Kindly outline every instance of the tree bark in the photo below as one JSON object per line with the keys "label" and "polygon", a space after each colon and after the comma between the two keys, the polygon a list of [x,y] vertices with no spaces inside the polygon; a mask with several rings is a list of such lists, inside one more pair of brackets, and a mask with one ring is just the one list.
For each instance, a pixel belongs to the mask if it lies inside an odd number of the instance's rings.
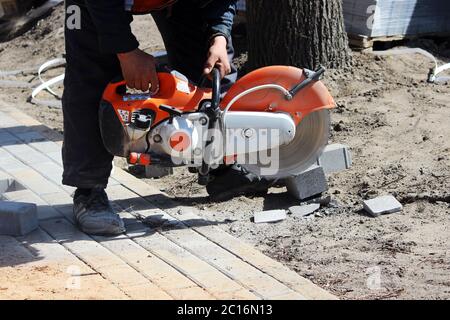
{"label": "tree bark", "polygon": [[331,68],[342,68],[349,67],[351,63],[351,56],[349,48],[347,35],[345,31],[341,0],[247,0],[248,41],[249,45],[248,59],[250,70],[269,65],[289,65],[314,69],[321,65]]}

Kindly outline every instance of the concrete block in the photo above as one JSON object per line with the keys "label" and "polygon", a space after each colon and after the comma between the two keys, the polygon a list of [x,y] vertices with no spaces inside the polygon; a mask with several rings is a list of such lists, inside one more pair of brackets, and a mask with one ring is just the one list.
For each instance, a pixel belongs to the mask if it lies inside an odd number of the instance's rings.
{"label": "concrete block", "polygon": [[38,228],[37,208],[35,204],[19,202],[4,201],[0,201],[0,234],[3,235],[18,236],[22,236]]}
{"label": "concrete block", "polygon": [[35,194],[29,190],[24,190],[14,191],[3,194],[3,199],[10,201],[22,202],[31,203],[37,205],[37,216],[39,220],[43,220],[53,218],[58,218],[62,217],[61,214]]}
{"label": "concrete block", "polygon": [[312,166],[311,168],[305,171],[299,175],[295,177],[291,177],[286,179],[286,186],[288,191],[291,195],[297,199],[302,200],[309,198],[322,193],[328,190],[328,186],[325,174],[323,168],[316,166]]}
{"label": "concrete block", "polygon": [[173,174],[173,168],[161,167],[163,166],[155,165],[148,165],[150,166],[145,166],[145,176],[148,178],[159,178]]}
{"label": "concrete block", "polygon": [[401,211],[403,207],[401,203],[391,195],[385,195],[387,196],[382,196],[371,200],[367,200],[363,202],[364,208],[372,217],[377,217],[383,214],[393,213]]}
{"label": "concrete block", "polygon": [[266,211],[256,212],[254,215],[254,222],[257,223],[268,223],[281,221],[286,219],[287,218],[286,211],[284,210],[269,210],[271,211]]}
{"label": "concrete block", "polygon": [[348,146],[340,144],[332,144],[325,147],[323,154],[318,158],[317,165],[321,166],[326,174],[328,174],[342,171],[350,168],[352,164],[352,160],[350,151]]}
{"label": "concrete block", "polygon": [[290,213],[294,216],[297,217],[305,217],[313,213],[319,209],[320,208],[320,204],[316,203],[311,203],[313,204],[309,204],[300,206],[294,206],[289,208]]}

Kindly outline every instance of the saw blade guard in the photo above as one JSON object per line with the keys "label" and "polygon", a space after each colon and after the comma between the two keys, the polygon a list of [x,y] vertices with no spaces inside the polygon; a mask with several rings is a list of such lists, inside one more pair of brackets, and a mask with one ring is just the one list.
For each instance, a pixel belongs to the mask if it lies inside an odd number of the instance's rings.
{"label": "saw blade guard", "polygon": [[[335,107],[335,101],[324,84],[320,80],[315,82],[301,90],[289,99],[279,90],[273,88],[269,88],[252,92],[244,96],[232,104],[227,111],[253,111],[280,112],[289,113],[297,125],[309,114],[313,112],[325,109],[331,109]],[[307,73],[309,70],[286,66],[271,66],[256,70],[248,74],[239,80],[233,85],[225,96],[221,103],[222,110],[228,106],[233,99],[244,92],[256,87],[265,86],[277,86],[286,89],[287,92],[299,84],[307,80]]]}
{"label": "saw blade guard", "polygon": [[[298,175],[316,162],[328,142],[330,127],[330,115],[329,110],[335,107],[335,102],[325,85],[320,81],[316,81],[305,87],[292,96],[288,96],[292,89],[307,80],[309,71],[287,66],[272,66],[256,70],[240,79],[229,91],[222,101],[221,105],[225,112],[242,111],[277,112],[289,114],[295,122],[296,132],[294,139],[288,144],[279,147],[267,153],[251,154],[239,163],[247,170],[259,176],[274,179],[280,179]],[[256,87],[262,87],[262,90],[251,91]]]}

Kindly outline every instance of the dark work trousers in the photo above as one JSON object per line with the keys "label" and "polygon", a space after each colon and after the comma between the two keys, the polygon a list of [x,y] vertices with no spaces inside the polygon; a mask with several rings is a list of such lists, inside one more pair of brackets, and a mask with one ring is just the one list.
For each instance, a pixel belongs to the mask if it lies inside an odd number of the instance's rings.
{"label": "dark work trousers", "polygon": [[[99,127],[98,110],[102,94],[107,84],[114,78],[121,73],[120,64],[115,54],[104,54],[100,52],[96,29],[86,8],[81,7],[81,30],[65,30],[67,67],[64,83],[63,105],[64,125],[63,161],[64,167],[63,184],[81,188],[106,187],[111,170],[113,156],[104,148]],[[195,82],[200,81],[203,68],[206,58],[208,46],[205,34],[205,27],[200,18],[195,20],[195,11],[191,8],[184,8],[182,0],[172,7],[172,16],[167,16],[168,10],[153,14],[168,50],[169,62],[172,68],[179,71]],[[233,74],[228,76],[224,83],[228,86],[236,80],[236,71],[233,67]],[[233,54],[233,48],[230,41],[228,50],[231,58]],[[66,0],[66,6],[71,5],[73,0]]]}

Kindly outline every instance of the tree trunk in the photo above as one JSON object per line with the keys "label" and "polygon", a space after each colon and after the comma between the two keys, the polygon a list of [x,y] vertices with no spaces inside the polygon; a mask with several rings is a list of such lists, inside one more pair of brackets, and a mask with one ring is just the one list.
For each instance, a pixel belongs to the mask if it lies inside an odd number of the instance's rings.
{"label": "tree trunk", "polygon": [[351,57],[344,25],[341,0],[247,0],[247,12],[249,49],[248,56],[250,69],[271,65],[289,65],[314,69],[321,65],[331,68],[345,68],[351,64]]}

